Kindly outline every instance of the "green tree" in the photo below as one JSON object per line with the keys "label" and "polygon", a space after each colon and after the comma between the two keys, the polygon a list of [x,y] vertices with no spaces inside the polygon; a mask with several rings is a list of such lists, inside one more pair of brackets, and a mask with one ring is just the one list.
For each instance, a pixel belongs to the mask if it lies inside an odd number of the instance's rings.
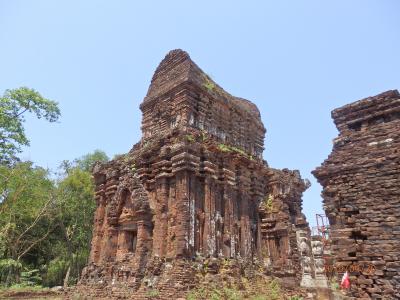
{"label": "green tree", "polygon": [[66,286],[70,280],[70,275],[72,275],[72,282],[77,280],[82,269],[86,264],[89,253],[90,245],[92,235],[93,217],[96,206],[94,198],[94,185],[91,173],[91,169],[97,161],[104,162],[108,160],[107,156],[103,151],[95,150],[94,152],[83,156],[72,163],[65,161],[62,163],[65,175],[60,181],[57,188],[58,208],[58,222],[63,238],[63,242],[65,246],[65,255],[63,259],[67,268],[61,268],[61,272],[65,272],[64,285]]}
{"label": "green tree", "polygon": [[6,90],[4,94],[0,98],[0,164],[9,164],[17,159],[16,155],[21,152],[21,146],[29,146],[29,140],[25,134],[23,123],[25,122],[25,113],[33,113],[38,119],[43,118],[50,122],[56,122],[61,114],[57,103],[41,96],[36,90],[25,87],[22,87],[17,89]]}
{"label": "green tree", "polygon": [[71,162],[66,161],[62,162],[63,172],[57,180],[51,179],[48,171],[29,162],[17,162],[11,165],[0,165],[0,283],[12,284],[17,282],[34,284],[40,283],[50,286],[59,285],[70,282],[76,282],[82,269],[86,264],[89,253],[95,207],[93,178],[90,171],[96,161],[106,162],[108,158],[100,149],[93,152]]}
{"label": "green tree", "polygon": [[96,149],[93,153],[90,153],[85,155],[80,158],[76,159],[74,162],[76,166],[77,167],[82,170],[87,172],[91,172],[93,167],[96,162],[107,162],[109,159],[105,152],[101,150]]}
{"label": "green tree", "polygon": [[68,267],[67,271],[65,275],[64,285],[68,285],[71,269],[74,279],[77,279],[82,268],[86,262],[90,247],[91,234],[93,223],[93,216],[95,208],[94,193],[94,187],[90,173],[76,167],[69,170],[68,175],[59,183],[58,190],[58,222],[62,235],[65,248],[65,255],[64,259]]}
{"label": "green tree", "polygon": [[[55,224],[53,219],[55,204],[56,202],[54,184],[48,177],[48,171],[40,167],[34,167],[31,162],[20,162],[11,167],[0,165],[0,251],[0,264],[3,268],[0,272],[7,276],[4,280],[0,279],[8,284],[14,281],[18,281],[21,269],[22,261],[31,253],[37,250],[42,243],[46,240],[55,228]],[[31,256],[28,260],[32,260]]]}

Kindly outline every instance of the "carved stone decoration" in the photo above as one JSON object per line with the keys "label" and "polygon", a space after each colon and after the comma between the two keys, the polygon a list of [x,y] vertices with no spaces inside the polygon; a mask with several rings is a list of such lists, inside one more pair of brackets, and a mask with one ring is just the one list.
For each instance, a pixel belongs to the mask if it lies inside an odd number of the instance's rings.
{"label": "carved stone decoration", "polygon": [[300,285],[303,287],[312,288],[315,286],[314,275],[314,269],[310,244],[310,235],[309,231],[303,230],[298,230],[296,233],[298,247],[299,247],[301,258],[301,280]]}
{"label": "carved stone decoration", "polygon": [[309,256],[310,254],[310,249],[307,243],[307,239],[304,237],[300,239],[300,252],[302,256]]}
{"label": "carved stone decoration", "polygon": [[325,288],[328,287],[328,283],[327,278],[325,274],[325,261],[323,255],[324,254],[323,247],[323,243],[319,240],[312,240],[311,243],[312,248],[312,252],[315,268],[315,286],[317,287],[321,287]]}
{"label": "carved stone decoration", "polygon": [[322,257],[323,255],[323,243],[321,241],[317,240],[313,240],[311,243],[312,247],[312,252],[315,258],[316,257]]}
{"label": "carved stone decoration", "polygon": [[262,158],[265,130],[258,108],[250,101],[230,95],[215,83],[192,61],[187,53],[181,50],[172,50],[164,59],[157,68],[146,96],[140,107],[142,111],[142,138],[127,154],[102,165],[97,165],[94,170],[97,206],[89,264],[81,279],[81,285],[100,284],[118,289],[129,289],[129,293],[137,299],[142,299],[144,289],[151,286],[167,293],[160,296],[174,299],[186,291],[195,279],[191,263],[200,257],[213,260],[228,259],[247,262],[251,265],[256,261],[269,262],[269,266],[264,271],[291,281],[300,282],[301,256],[296,237],[297,230],[307,230],[308,224],[302,211],[302,195],[308,184],[302,180],[298,171],[272,169]]}

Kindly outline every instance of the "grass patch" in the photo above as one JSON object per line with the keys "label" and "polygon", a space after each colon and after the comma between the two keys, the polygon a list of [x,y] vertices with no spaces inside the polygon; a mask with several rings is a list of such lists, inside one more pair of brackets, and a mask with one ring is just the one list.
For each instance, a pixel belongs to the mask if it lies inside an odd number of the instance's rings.
{"label": "grass patch", "polygon": [[[246,278],[242,278],[242,289],[234,285],[229,285],[218,286],[215,284],[208,284],[208,285],[199,287],[189,292],[186,297],[187,300],[240,300],[244,299],[257,300],[279,300],[284,299],[278,282],[275,280],[268,281],[262,280],[255,282],[248,282]],[[295,298],[292,300],[301,300],[301,298],[297,299]],[[257,289],[253,289],[256,285]]]}
{"label": "grass patch", "polygon": [[189,300],[209,300],[207,299],[216,300],[223,300],[227,299],[232,300],[239,300],[243,299],[240,293],[241,292],[234,288],[222,287],[224,288],[211,287],[207,288],[203,287],[191,291],[187,296],[186,299]]}
{"label": "grass patch", "polygon": [[299,296],[292,296],[288,299],[291,300],[303,300],[303,297]]}
{"label": "grass patch", "polygon": [[39,285],[34,286],[23,284],[15,284],[8,287],[4,286],[0,286],[0,292],[17,291],[30,291],[34,292],[41,291],[49,291],[51,290],[47,287],[43,287]]}
{"label": "grass patch", "polygon": [[[9,287],[0,287],[0,299],[34,299],[61,300],[62,296],[58,293],[53,291],[47,287],[37,286],[28,286],[21,284],[16,284]],[[73,298],[74,300],[77,298]]]}
{"label": "grass patch", "polygon": [[146,292],[146,297],[151,298],[149,299],[153,299],[158,298],[159,294],[159,291],[156,289],[151,289]]}

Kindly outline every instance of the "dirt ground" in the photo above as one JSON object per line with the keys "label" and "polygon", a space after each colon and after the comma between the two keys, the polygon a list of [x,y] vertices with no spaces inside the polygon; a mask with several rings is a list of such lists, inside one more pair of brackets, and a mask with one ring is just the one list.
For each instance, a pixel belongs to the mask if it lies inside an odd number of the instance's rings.
{"label": "dirt ground", "polygon": [[42,299],[51,300],[59,300],[63,299],[62,294],[56,292],[50,291],[19,291],[11,290],[9,291],[0,291],[0,299],[33,299],[38,300]]}

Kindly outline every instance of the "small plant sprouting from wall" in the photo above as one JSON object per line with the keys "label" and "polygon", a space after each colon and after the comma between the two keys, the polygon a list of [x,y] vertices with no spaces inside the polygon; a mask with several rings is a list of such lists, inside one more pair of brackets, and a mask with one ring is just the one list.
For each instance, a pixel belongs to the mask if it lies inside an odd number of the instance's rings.
{"label": "small plant sprouting from wall", "polygon": [[148,141],[144,142],[144,143],[142,147],[142,151],[144,152],[148,151],[151,147],[152,146],[150,142],[151,141]]}
{"label": "small plant sprouting from wall", "polygon": [[159,294],[159,291],[156,289],[151,289],[146,292],[146,297],[148,297],[150,299],[154,299],[158,298]]}
{"label": "small plant sprouting from wall", "polygon": [[240,154],[246,157],[251,160],[254,160],[253,156],[248,154],[242,149],[237,147],[231,146],[224,144],[219,144],[218,147],[219,150],[223,152],[235,152]]}
{"label": "small plant sprouting from wall", "polygon": [[135,173],[137,171],[136,164],[134,163],[132,163],[131,168],[132,173]]}
{"label": "small plant sprouting from wall", "polygon": [[273,197],[270,193],[267,197],[266,196],[263,202],[263,208],[269,213],[273,212],[274,207],[273,202]]}
{"label": "small plant sprouting from wall", "polygon": [[186,140],[191,143],[195,141],[195,139],[193,135],[192,134],[188,134],[187,136],[186,134]]}
{"label": "small plant sprouting from wall", "polygon": [[224,144],[219,144],[218,147],[219,150],[223,152],[231,152],[231,150],[229,146]]}
{"label": "small plant sprouting from wall", "polygon": [[207,134],[205,130],[202,130],[201,133],[201,138],[202,142],[206,141],[207,139]]}
{"label": "small plant sprouting from wall", "polygon": [[340,287],[338,282],[337,282],[336,278],[332,278],[330,281],[330,285],[331,289],[335,291],[339,290],[339,286]]}
{"label": "small plant sprouting from wall", "polygon": [[204,81],[203,86],[210,92],[214,90],[215,88],[215,83],[213,83],[208,75],[204,75]]}
{"label": "small plant sprouting from wall", "polygon": [[235,147],[230,147],[231,150],[235,152],[239,153],[245,156],[247,156],[246,152],[243,150],[239,148]]}

